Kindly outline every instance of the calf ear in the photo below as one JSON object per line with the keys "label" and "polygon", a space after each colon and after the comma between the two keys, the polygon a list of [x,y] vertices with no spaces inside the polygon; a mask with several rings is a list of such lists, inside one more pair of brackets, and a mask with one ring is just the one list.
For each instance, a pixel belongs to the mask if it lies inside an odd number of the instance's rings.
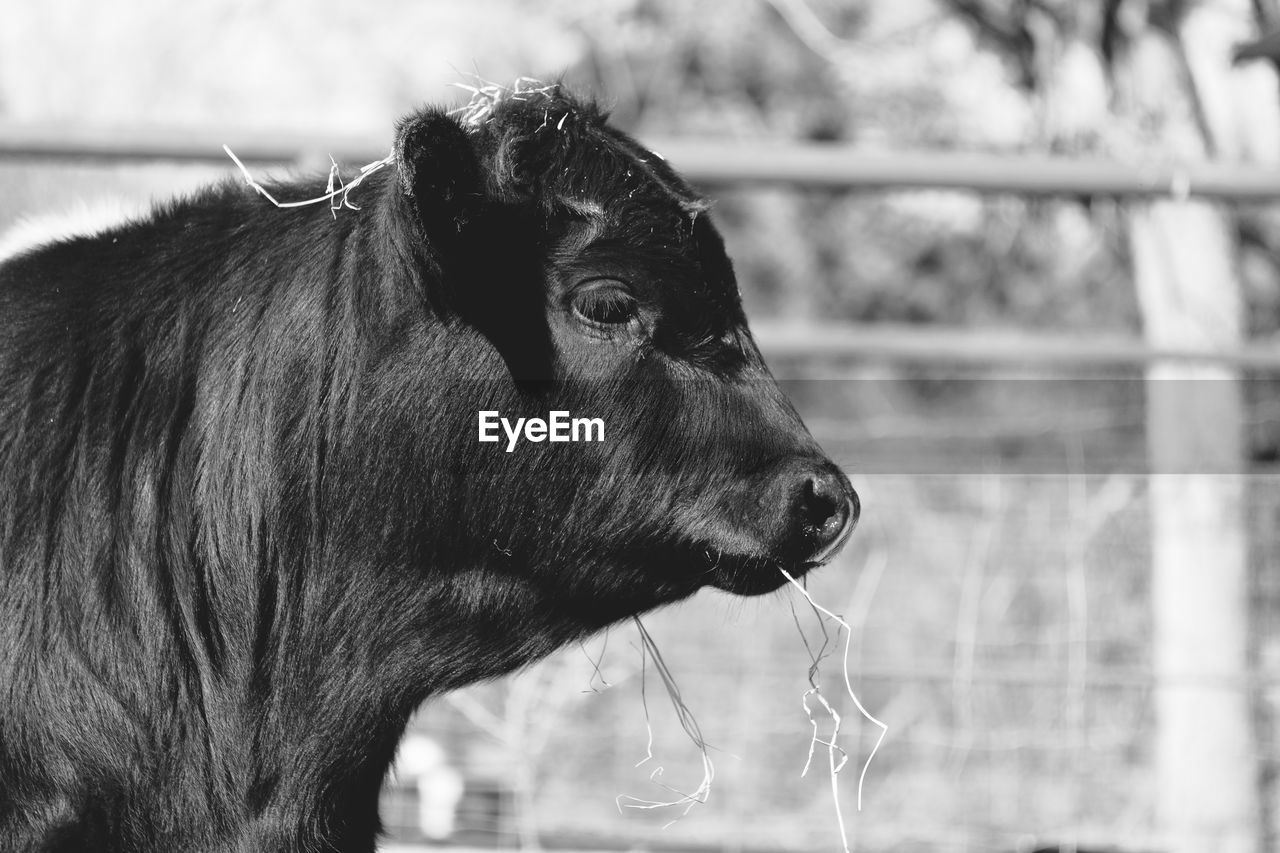
{"label": "calf ear", "polygon": [[[401,122],[397,132],[396,157],[402,189],[420,229],[424,244],[420,251],[426,262],[436,268],[437,280],[426,296],[433,305],[455,313],[489,340],[508,365],[514,378],[521,381],[550,375],[551,344],[544,313],[536,225],[518,205],[490,203],[486,173],[475,140],[452,118],[437,109],[419,113]],[[503,248],[496,253],[486,241],[497,241]]]}
{"label": "calf ear", "polygon": [[456,120],[437,109],[416,113],[398,125],[395,153],[402,189],[427,242],[441,261],[458,250],[460,232],[479,214],[484,191],[479,160],[471,140]]}

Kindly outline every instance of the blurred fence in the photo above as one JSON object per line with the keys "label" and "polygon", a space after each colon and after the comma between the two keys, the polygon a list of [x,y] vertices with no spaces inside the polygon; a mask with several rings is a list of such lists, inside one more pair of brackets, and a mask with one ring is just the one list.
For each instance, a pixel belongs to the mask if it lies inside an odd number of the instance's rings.
{"label": "blurred fence", "polygon": [[[792,187],[832,189],[956,189],[975,192],[1038,195],[1204,198],[1242,202],[1265,202],[1280,199],[1280,171],[1218,163],[1131,163],[1024,155],[941,152],[870,152],[842,146],[790,143],[699,142],[677,139],[647,139],[650,148],[677,165],[690,181],[707,186],[780,184]],[[189,130],[0,124],[0,157],[64,160],[226,162],[221,146],[227,143],[245,163],[329,163],[329,156],[348,162],[370,162],[386,156],[388,141],[359,136],[342,138],[283,132]]]}
{"label": "blurred fence", "polygon": [[[1152,696],[1149,517],[1141,369],[1152,362],[1208,362],[1238,368],[1251,375],[1250,427],[1257,436],[1246,505],[1254,569],[1255,667],[1220,677],[1215,686],[1248,694],[1259,709],[1259,768],[1272,816],[1280,811],[1280,747],[1272,720],[1280,709],[1279,483],[1270,466],[1280,442],[1269,377],[1280,372],[1280,344],[1262,341],[1224,351],[1154,349],[1136,338],[1056,335],[1036,332],[775,322],[756,317],[752,325],[818,440],[853,471],[866,508],[864,524],[844,555],[812,578],[812,594],[855,626],[850,670],[863,703],[890,726],[889,737],[867,773],[863,812],[856,811],[857,774],[874,735],[842,696],[839,655],[825,660],[816,681],[842,712],[850,766],[841,777],[841,806],[856,850],[1027,851],[1053,844],[1131,850],[1160,849],[1151,774]],[[497,684],[481,685],[427,705],[411,727],[413,751],[384,792],[384,815],[394,841],[585,849],[838,850],[839,840],[822,750],[808,778],[800,779],[813,729],[801,705],[811,661],[801,631],[814,643],[822,633],[813,613],[786,592],[757,601],[708,594],[645,619],[711,745],[717,773],[710,800],[665,830],[683,809],[619,809],[619,794],[658,799],[695,788],[703,770],[629,624]],[[836,148],[752,147],[656,140],[653,146],[696,182],[711,186],[776,184],[850,190],[949,188],[972,192],[1078,196],[1203,197],[1245,203],[1280,201],[1280,173],[1218,166],[1148,166],[950,154],[868,155]],[[356,164],[380,158],[384,148],[367,139],[313,141],[290,135],[0,127],[0,164],[191,162],[230,170],[220,147],[226,141],[245,162],[327,167],[329,154]],[[1038,386],[990,381],[988,369],[1015,370],[1036,367]]]}
{"label": "blurred fence", "polygon": [[[1229,202],[1262,203],[1280,200],[1280,170],[1209,163],[1128,164],[1061,158],[942,152],[872,153],[838,146],[691,142],[683,140],[647,140],[693,182],[710,188],[770,185],[842,190],[952,189],[978,193],[1076,197],[1205,198]],[[1261,341],[1230,350],[1156,349],[1137,339],[1056,335],[1042,331],[947,329],[932,327],[806,323],[788,328],[764,321],[754,325],[765,351],[784,356],[820,358],[830,362],[869,359],[896,362],[1078,367],[1136,365],[1160,361],[1195,362],[1259,370],[1280,369],[1280,342]],[[371,162],[385,156],[384,145],[363,136],[314,138],[299,133],[13,125],[0,122],[0,162],[49,163],[182,163],[231,168],[221,145],[228,143],[245,164],[296,166],[303,169],[328,168],[331,157],[345,163]]]}

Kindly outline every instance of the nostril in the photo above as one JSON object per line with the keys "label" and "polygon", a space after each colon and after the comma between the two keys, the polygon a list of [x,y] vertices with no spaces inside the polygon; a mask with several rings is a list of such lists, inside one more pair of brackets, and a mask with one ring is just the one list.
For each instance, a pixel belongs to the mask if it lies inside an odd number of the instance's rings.
{"label": "nostril", "polygon": [[812,532],[812,537],[819,559],[825,558],[842,544],[846,534],[856,522],[860,507],[857,496],[842,474],[831,468],[809,475],[802,490],[801,509],[802,519]]}
{"label": "nostril", "polygon": [[806,482],[802,510],[806,521],[818,530],[823,528],[844,509],[842,497],[831,486],[829,477],[812,477]]}

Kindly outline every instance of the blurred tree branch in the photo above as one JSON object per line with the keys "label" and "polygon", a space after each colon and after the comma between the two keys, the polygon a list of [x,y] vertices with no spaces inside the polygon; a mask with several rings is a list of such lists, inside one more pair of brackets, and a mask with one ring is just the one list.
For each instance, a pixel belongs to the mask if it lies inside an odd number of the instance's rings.
{"label": "blurred tree branch", "polygon": [[816,54],[825,59],[836,61],[839,54],[846,52],[856,45],[856,41],[843,38],[833,33],[804,0],[766,0],[767,4],[776,10],[793,32],[806,46]]}
{"label": "blurred tree branch", "polygon": [[1025,0],[1019,0],[1001,14],[980,0],[944,0],[943,4],[955,14],[975,27],[981,40],[990,43],[1000,55],[1014,62],[1019,74],[1019,82],[1026,90],[1035,90],[1038,80],[1036,69],[1036,43],[1028,24],[1028,13],[1034,8],[1043,8],[1040,4]]}

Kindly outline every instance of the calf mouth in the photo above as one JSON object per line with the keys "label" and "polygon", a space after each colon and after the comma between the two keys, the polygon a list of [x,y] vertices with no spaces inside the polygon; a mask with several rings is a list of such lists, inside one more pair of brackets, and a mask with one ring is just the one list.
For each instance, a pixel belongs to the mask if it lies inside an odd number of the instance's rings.
{"label": "calf mouth", "polygon": [[775,591],[789,582],[787,575],[797,579],[830,562],[846,543],[853,529],[851,524],[836,540],[823,547],[820,552],[806,559],[788,559],[784,557],[736,554],[705,546],[699,549],[703,578],[706,585],[740,596],[757,596]]}
{"label": "calf mouth", "polygon": [[788,582],[784,571],[797,579],[822,564],[814,561],[792,562],[770,557],[746,556],[712,552],[707,558],[709,565],[704,571],[706,585],[740,596],[757,596],[776,591]]}

